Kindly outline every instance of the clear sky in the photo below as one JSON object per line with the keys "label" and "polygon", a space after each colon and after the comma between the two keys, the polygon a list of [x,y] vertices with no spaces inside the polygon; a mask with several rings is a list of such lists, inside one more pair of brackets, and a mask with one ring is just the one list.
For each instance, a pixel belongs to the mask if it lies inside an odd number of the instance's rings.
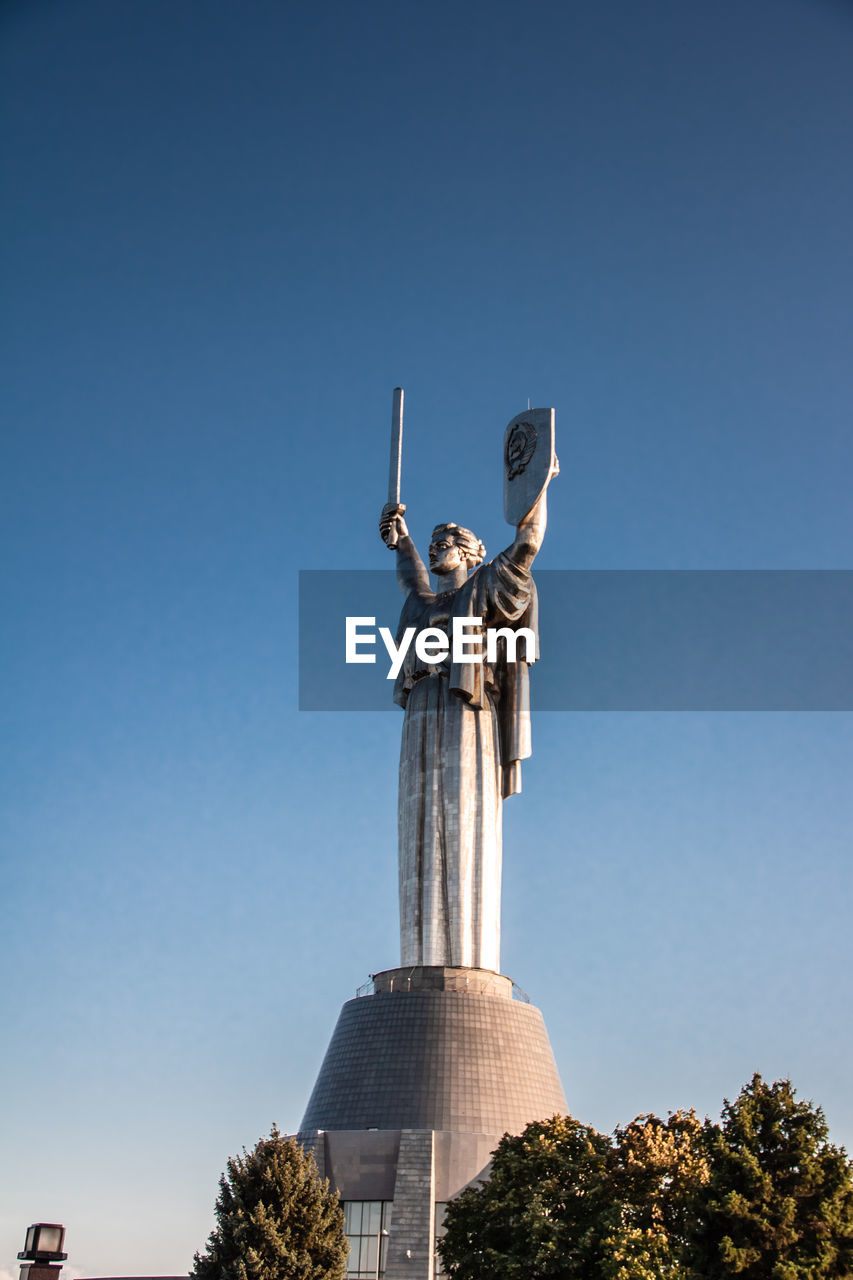
{"label": "clear sky", "polygon": [[[205,1241],[224,1160],[271,1127],[296,1128],[341,1004],[370,973],[396,964],[396,770],[400,713],[298,713],[294,605],[299,568],[387,568],[375,527],[385,495],[391,388],[407,389],[403,495],[420,545],[439,519],[473,526],[493,553],[510,540],[500,509],[503,425],[528,404],[556,406],[561,476],[553,485],[542,569],[852,569],[853,9],[834,0],[624,0],[406,4],[213,0],[7,0],[2,9],[2,536],[3,1130],[0,1267],[12,1271],[30,1221],[63,1220],[75,1274],[180,1273]],[[843,713],[550,713],[537,716],[524,793],[505,807],[504,968],[544,1011],[572,1113],[601,1128],[686,1104],[713,1115],[756,1069],[824,1105],[835,1140],[851,1144],[851,874],[853,716]],[[560,663],[560,637],[542,661]]]}

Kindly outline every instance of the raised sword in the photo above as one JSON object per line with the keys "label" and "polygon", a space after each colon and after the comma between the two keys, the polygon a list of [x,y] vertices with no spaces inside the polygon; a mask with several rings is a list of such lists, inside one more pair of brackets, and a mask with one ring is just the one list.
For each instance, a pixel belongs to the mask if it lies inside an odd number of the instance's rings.
{"label": "raised sword", "polygon": [[[388,492],[388,506],[401,507],[401,514],[406,508],[400,504],[401,459],[402,455],[403,411],[404,392],[402,387],[396,387],[393,393],[391,439]],[[396,526],[391,531],[387,544],[389,548],[396,548],[397,542]]]}

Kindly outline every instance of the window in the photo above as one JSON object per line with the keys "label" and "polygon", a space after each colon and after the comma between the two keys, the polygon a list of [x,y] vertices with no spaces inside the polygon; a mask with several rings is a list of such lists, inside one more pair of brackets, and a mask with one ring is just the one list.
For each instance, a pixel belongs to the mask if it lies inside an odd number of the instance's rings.
{"label": "window", "polygon": [[440,1256],[438,1252],[438,1244],[445,1234],[445,1226],[444,1222],[447,1206],[447,1202],[435,1202],[435,1257],[434,1272],[436,1279],[445,1276]]}
{"label": "window", "polygon": [[387,1254],[388,1233],[390,1225],[392,1203],[387,1201],[350,1201],[344,1203],[345,1231],[351,1246],[346,1274],[348,1280],[377,1280],[385,1275]]}

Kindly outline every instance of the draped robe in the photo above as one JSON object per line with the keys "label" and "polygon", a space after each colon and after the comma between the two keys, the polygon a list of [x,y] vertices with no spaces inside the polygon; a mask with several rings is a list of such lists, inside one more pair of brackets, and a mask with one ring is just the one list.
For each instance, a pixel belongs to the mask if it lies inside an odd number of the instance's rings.
{"label": "draped robe", "polygon": [[[476,967],[500,972],[500,907],[503,798],[521,790],[521,760],[530,755],[529,677],[523,639],[516,647],[516,663],[507,662],[505,641],[499,641],[497,662],[453,663],[451,654],[438,665],[419,660],[412,642],[395,684],[395,701],[405,709],[400,761],[398,819],[401,964]],[[530,573],[505,552],[476,570],[460,588],[438,594],[429,589],[425,574],[411,586],[401,614],[397,641],[408,627],[440,627],[450,638],[453,619],[482,618],[481,629],[507,626],[532,628],[538,645],[536,588]]]}

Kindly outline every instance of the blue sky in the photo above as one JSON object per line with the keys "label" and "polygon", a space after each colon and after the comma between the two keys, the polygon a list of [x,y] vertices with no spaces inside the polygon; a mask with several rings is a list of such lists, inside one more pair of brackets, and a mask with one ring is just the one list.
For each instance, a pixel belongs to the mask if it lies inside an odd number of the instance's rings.
{"label": "blue sky", "polygon": [[[224,1160],[270,1127],[296,1128],[342,1001],[397,958],[395,792],[400,713],[298,713],[295,590],[299,569],[388,567],[375,527],[385,494],[391,387],[406,387],[403,495],[419,543],[445,518],[474,527],[493,553],[510,540],[500,512],[502,427],[528,403],[556,406],[559,460],[542,569],[850,569],[851,525],[853,12],[832,0],[603,0],[595,5],[323,3],[9,0],[2,22],[3,529],[3,952],[1,1093],[6,1103],[1,1265],[11,1269],[31,1220],[65,1221],[71,1265],[85,1276],[181,1272],[204,1241]],[[553,713],[537,716],[524,793],[505,807],[504,967],[544,1011],[572,1112],[606,1130],[640,1112],[689,1105],[713,1115],[753,1072],[790,1076],[802,1094],[824,1104],[835,1140],[851,1145],[850,914],[853,724],[849,713]]]}

